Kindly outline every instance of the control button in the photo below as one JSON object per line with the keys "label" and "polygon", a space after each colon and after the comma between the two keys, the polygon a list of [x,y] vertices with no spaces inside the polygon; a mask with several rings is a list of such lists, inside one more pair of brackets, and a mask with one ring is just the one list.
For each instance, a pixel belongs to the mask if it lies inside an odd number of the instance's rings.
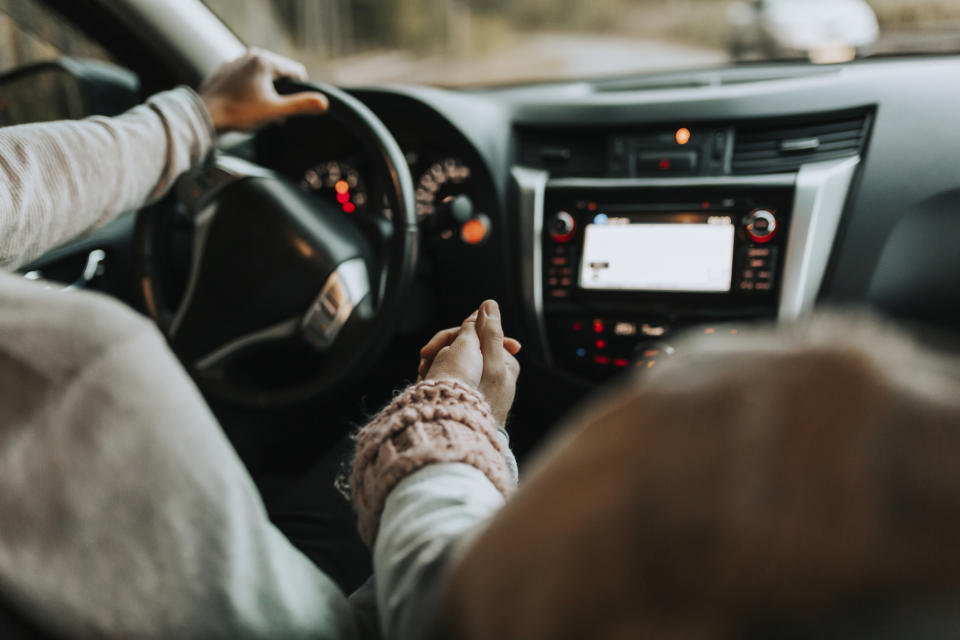
{"label": "control button", "polygon": [[616,358],[612,361],[615,367],[624,368],[629,365],[629,361],[625,358]]}
{"label": "control button", "polygon": [[686,172],[692,172],[697,167],[697,152],[642,152],[637,158],[637,170],[642,173],[648,174]]}
{"label": "control button", "polygon": [[595,363],[599,365],[609,365],[611,362],[611,358],[608,356],[596,356],[594,359]]}
{"label": "control button", "polygon": [[660,325],[653,325],[645,323],[641,325],[641,332],[644,336],[653,337],[660,337],[664,335],[668,332],[668,327]]}
{"label": "control button", "polygon": [[675,354],[675,350],[672,346],[659,342],[639,345],[634,352],[634,365],[638,368],[648,369],[653,367],[663,360],[670,357]]}
{"label": "control button", "polygon": [[551,259],[551,263],[556,266],[563,266],[568,264],[568,259],[565,257],[556,257]]}
{"label": "control button", "polygon": [[569,242],[573,237],[576,226],[574,218],[566,211],[559,211],[554,215],[549,224],[548,229],[551,237],[555,242],[562,243]]}
{"label": "control button", "polygon": [[606,348],[606,341],[602,339],[598,339],[595,343],[595,347],[599,350],[602,350]]}
{"label": "control button", "polygon": [[773,212],[765,209],[757,209],[750,213],[744,220],[745,229],[749,237],[754,241],[760,243],[764,243],[770,241],[775,235],[778,227],[776,218]]}
{"label": "control button", "polygon": [[570,292],[566,290],[562,289],[554,289],[549,291],[552,298],[570,298]]}
{"label": "control button", "polygon": [[624,337],[633,336],[637,334],[638,329],[636,324],[629,322],[617,322],[614,327],[614,333],[615,335]]}
{"label": "control button", "polygon": [[598,334],[602,334],[604,330],[604,325],[603,321],[599,319],[595,319],[593,322],[593,328],[594,332]]}

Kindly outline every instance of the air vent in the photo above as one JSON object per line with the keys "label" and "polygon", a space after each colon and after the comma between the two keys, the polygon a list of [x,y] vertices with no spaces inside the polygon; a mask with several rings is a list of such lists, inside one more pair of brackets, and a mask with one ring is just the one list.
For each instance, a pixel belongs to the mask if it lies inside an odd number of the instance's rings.
{"label": "air vent", "polygon": [[799,123],[755,126],[742,126],[737,129],[732,168],[735,174],[753,174],[796,171],[802,164],[857,155],[862,151],[867,129],[867,114],[832,117]]}
{"label": "air vent", "polygon": [[605,174],[607,163],[607,136],[599,132],[573,132],[566,130],[527,130],[519,132],[519,161],[521,165],[546,169],[556,176],[601,175]]}

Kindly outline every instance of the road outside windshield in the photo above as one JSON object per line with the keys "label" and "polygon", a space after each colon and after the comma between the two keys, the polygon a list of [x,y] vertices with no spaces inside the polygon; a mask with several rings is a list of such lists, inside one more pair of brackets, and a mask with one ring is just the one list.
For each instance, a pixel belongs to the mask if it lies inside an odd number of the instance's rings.
{"label": "road outside windshield", "polygon": [[872,55],[960,51],[960,0],[536,0],[207,0],[207,4],[247,43],[286,53],[307,63],[314,78],[345,85],[408,82],[453,86],[497,85],[531,81],[615,76],[675,69],[708,68],[740,61],[789,60],[835,63]]}

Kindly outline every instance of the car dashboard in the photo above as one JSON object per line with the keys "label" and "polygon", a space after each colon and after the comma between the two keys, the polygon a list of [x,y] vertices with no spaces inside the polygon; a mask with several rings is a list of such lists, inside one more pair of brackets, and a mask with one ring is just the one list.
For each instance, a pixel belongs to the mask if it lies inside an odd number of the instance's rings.
{"label": "car dashboard", "polygon": [[[413,370],[412,354],[439,328],[456,325],[486,297],[501,301],[506,332],[524,343],[517,409],[535,438],[566,413],[577,399],[609,379],[654,368],[674,355],[682,335],[733,336],[748,342],[755,323],[798,319],[819,308],[865,307],[951,335],[960,317],[960,271],[957,158],[960,88],[951,80],[960,74],[960,58],[946,56],[865,60],[844,65],[756,64],[702,72],[665,73],[622,79],[463,90],[416,86],[377,87],[351,90],[388,126],[406,156],[414,180],[421,240],[416,277],[392,343],[367,382],[389,390]],[[383,200],[352,134],[328,117],[297,118],[226,149],[273,169],[375,232],[393,213]],[[116,279],[129,259],[119,248],[133,228],[129,217],[42,260],[43,275],[93,249],[108,249],[107,274],[98,286],[136,304],[135,284]]]}
{"label": "car dashboard", "polygon": [[[820,306],[870,306],[907,320],[952,327],[958,315],[954,296],[957,253],[944,244],[944,234],[958,227],[951,203],[959,183],[950,136],[956,131],[958,91],[942,82],[960,69],[956,58],[869,60],[841,66],[751,65],[716,71],[645,76],[635,80],[562,83],[468,91],[418,87],[366,89],[354,91],[387,124],[407,156],[417,187],[417,206],[423,233],[423,265],[415,299],[433,310],[424,316],[453,325],[484,297],[498,297],[508,309],[508,329],[524,339],[526,354],[547,375],[588,384],[639,368],[649,369],[673,354],[676,337],[692,331],[708,335],[733,334],[747,341],[754,322],[798,319]],[[357,182],[348,138],[342,143],[315,120],[316,133],[284,145],[283,171],[311,190],[311,182],[330,198],[346,198],[334,189],[340,175]],[[462,198],[467,210],[453,210]]]}

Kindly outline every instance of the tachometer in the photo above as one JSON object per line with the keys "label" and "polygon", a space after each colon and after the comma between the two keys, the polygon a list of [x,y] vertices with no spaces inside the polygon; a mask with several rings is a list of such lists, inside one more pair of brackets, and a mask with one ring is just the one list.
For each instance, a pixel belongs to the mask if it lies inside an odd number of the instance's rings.
{"label": "tachometer", "polygon": [[451,202],[465,191],[464,183],[471,177],[471,168],[458,159],[454,158],[445,158],[430,165],[420,178],[417,185],[416,194],[416,205],[418,218],[423,221],[435,215],[440,207]]}
{"label": "tachometer", "polygon": [[305,190],[313,192],[334,202],[340,207],[343,212],[350,214],[364,211],[368,203],[368,197],[365,185],[358,171],[348,163],[335,160],[318,163],[306,171],[300,184]]}

